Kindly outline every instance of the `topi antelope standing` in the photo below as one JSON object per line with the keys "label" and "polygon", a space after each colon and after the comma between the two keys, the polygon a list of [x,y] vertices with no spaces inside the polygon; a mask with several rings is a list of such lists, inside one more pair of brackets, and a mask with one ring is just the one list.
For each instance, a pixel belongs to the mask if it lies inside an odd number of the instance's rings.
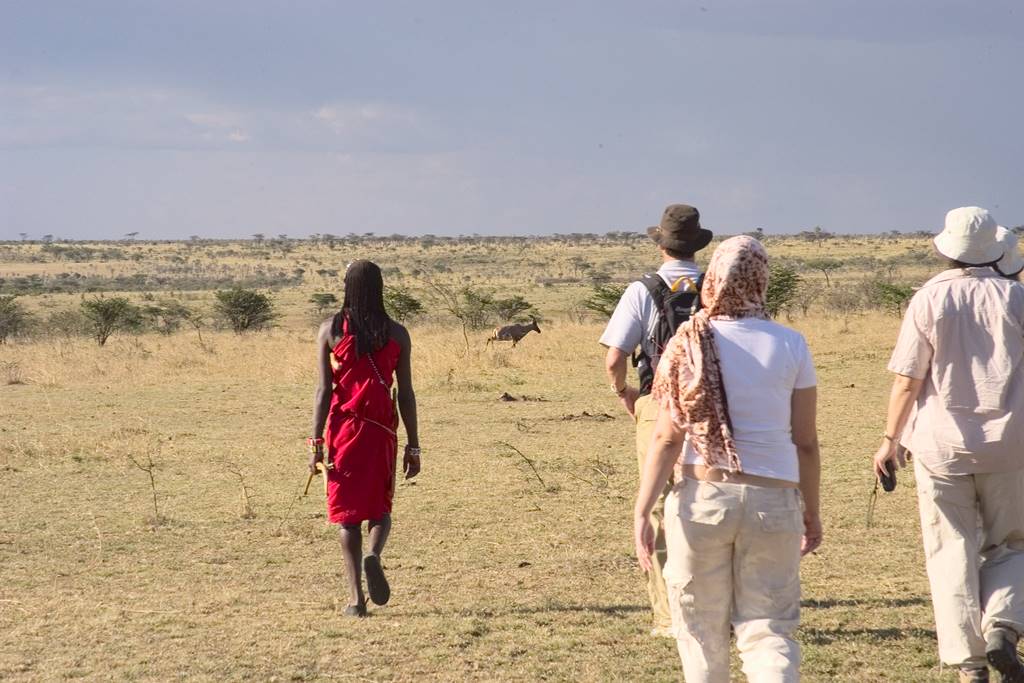
{"label": "topi antelope standing", "polygon": [[531,316],[532,323],[528,324],[512,324],[496,328],[486,342],[488,346],[495,341],[511,341],[513,348],[517,345],[519,341],[532,331],[541,332],[536,319]]}

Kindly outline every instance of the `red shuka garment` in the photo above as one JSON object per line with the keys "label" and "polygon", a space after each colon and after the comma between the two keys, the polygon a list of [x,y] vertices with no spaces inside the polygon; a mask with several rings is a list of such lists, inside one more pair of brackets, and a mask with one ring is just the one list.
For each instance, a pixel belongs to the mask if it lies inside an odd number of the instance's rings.
{"label": "red shuka garment", "polygon": [[392,379],[400,353],[400,345],[391,338],[384,347],[371,355],[386,385],[381,383],[367,355],[357,356],[356,336],[347,334],[347,324],[345,333],[332,352],[337,362],[333,377],[334,388],[326,428],[327,456],[335,466],[328,474],[327,491],[328,520],[333,523],[354,525],[366,520],[376,520],[391,512],[394,489],[397,452],[397,437],[394,432],[397,421],[391,396]]}

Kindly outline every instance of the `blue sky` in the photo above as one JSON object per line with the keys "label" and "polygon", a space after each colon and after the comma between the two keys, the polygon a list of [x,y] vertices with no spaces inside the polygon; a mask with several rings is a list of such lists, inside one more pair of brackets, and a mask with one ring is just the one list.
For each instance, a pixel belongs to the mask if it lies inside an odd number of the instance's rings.
{"label": "blue sky", "polygon": [[23,2],[0,0],[0,238],[49,233],[65,238],[111,238],[135,231],[148,238],[316,233],[495,234],[639,230],[657,221],[665,204],[684,201],[700,207],[706,227],[729,234],[761,227],[772,234],[819,226],[837,232],[939,229],[946,209],[965,204],[985,205],[1005,225],[1023,224],[1024,6],[1015,0],[834,0],[650,2],[415,2],[237,1]]}

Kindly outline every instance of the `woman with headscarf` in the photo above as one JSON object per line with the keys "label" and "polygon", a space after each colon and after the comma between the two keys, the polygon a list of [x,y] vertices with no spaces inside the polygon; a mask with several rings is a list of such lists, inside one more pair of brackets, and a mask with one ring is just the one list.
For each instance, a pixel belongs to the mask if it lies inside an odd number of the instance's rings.
{"label": "woman with headscarf", "polygon": [[[318,462],[326,466],[328,520],[339,525],[350,598],[345,614],[364,617],[367,613],[361,575],[364,568],[370,599],[377,605],[387,604],[391,590],[384,574],[381,555],[391,528],[391,510],[395,485],[399,412],[407,434],[402,468],[408,480],[421,471],[416,408],[411,372],[411,341],[407,329],[389,318],[384,306],[381,268],[368,261],[355,261],[346,269],[344,300],[341,310],[320,326],[317,343],[319,380],[314,407],[313,434],[307,441],[311,454],[309,470],[316,473]],[[361,524],[368,521],[369,554],[362,558]],[[395,375],[398,383],[397,408],[391,390]]]}
{"label": "woman with headscarf", "polygon": [[792,637],[799,620],[800,596],[799,567],[801,555],[816,549],[823,539],[819,510],[819,453],[816,428],[816,378],[809,350],[801,334],[770,320],[765,307],[768,272],[767,254],[759,241],[742,235],[724,241],[712,255],[701,291],[702,309],[682,325],[667,346],[656,374],[653,395],[661,407],[634,509],[635,544],[640,564],[647,570],[654,543],[648,514],[675,466],[675,485],[664,506],[668,557],[664,574],[668,585],[673,625],[687,683],[728,683],[731,623],[748,681],[799,681],[800,647]]}

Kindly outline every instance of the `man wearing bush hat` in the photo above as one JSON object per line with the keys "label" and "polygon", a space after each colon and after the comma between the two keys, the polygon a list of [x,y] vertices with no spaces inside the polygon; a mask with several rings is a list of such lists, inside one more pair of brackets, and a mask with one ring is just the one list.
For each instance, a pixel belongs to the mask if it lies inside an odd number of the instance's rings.
{"label": "man wearing bush hat", "polygon": [[[685,203],[666,206],[658,225],[646,229],[646,233],[660,252],[662,262],[659,269],[630,284],[621,297],[599,342],[606,348],[606,370],[611,389],[636,424],[636,443],[638,463],[641,473],[659,409],[650,396],[652,381],[661,350],[675,331],[668,323],[661,325],[666,301],[684,312],[673,316],[673,323],[687,318],[695,303],[699,304],[699,287],[701,273],[694,260],[696,252],[707,246],[713,238],[712,232],[702,227],[698,209]],[[653,613],[652,635],[674,638],[666,585],[661,571],[666,558],[663,518],[664,493],[671,488],[667,486],[651,519],[656,535],[656,550],[648,577],[648,591]],[[638,386],[631,386],[627,380],[627,361],[635,351],[634,362],[638,372]]]}
{"label": "man wearing bush hat", "polygon": [[948,212],[943,231],[933,240],[937,251],[948,259],[950,267],[924,284],[909,303],[888,369],[897,374],[890,397],[886,427],[873,463],[876,474],[904,465],[900,444],[913,455],[923,540],[941,661],[959,668],[961,681],[989,681],[988,664],[1000,672],[1003,681],[1024,682],[1024,668],[1015,649],[1024,628],[1024,334],[1024,286],[1000,273],[994,266],[1017,267],[1019,254],[1004,261],[1006,248],[997,238],[998,226],[988,211],[977,207],[962,207]]}

